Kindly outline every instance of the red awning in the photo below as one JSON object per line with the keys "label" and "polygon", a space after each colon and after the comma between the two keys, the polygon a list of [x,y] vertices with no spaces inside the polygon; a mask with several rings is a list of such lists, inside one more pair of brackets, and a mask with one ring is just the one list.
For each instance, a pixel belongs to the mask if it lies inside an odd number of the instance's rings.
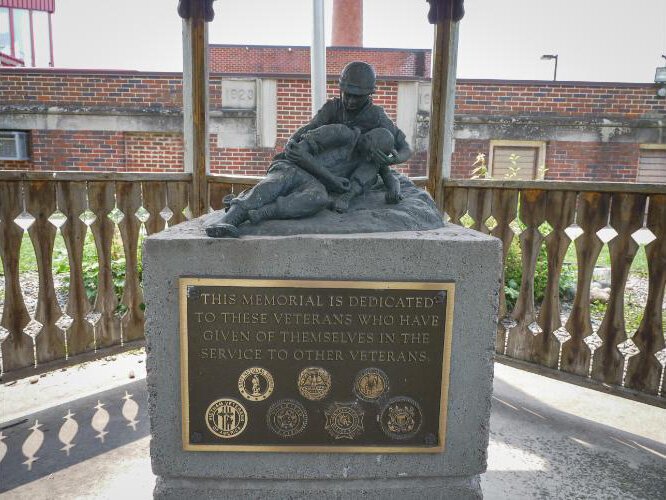
{"label": "red awning", "polygon": [[6,7],[20,9],[25,9],[50,12],[55,12],[55,0],[0,0],[0,7]]}

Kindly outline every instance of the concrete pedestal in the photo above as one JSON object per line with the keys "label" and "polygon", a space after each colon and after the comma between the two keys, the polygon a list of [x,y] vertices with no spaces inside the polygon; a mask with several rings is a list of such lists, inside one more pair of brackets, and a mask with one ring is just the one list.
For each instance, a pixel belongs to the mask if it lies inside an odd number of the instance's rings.
{"label": "concrete pedestal", "polygon": [[[499,240],[453,225],[430,231],[337,235],[303,235],[283,237],[246,237],[239,239],[209,239],[196,219],[147,238],[144,250],[144,291],[145,297],[149,403],[152,436],[151,447],[152,468],[158,478],[154,496],[161,498],[457,498],[480,498],[479,474],[485,470],[492,383],[492,370],[501,264]],[[415,281],[454,281],[456,285],[446,439],[446,450],[440,454],[388,454],[189,452],[182,451],[180,386],[178,280],[182,276],[291,279]]]}

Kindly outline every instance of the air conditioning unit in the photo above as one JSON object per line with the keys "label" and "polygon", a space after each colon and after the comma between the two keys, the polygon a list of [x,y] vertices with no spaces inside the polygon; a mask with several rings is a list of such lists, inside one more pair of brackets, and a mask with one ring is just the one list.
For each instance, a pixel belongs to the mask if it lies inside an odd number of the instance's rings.
{"label": "air conditioning unit", "polygon": [[28,159],[28,155],[27,132],[13,131],[0,131],[0,160],[24,160]]}

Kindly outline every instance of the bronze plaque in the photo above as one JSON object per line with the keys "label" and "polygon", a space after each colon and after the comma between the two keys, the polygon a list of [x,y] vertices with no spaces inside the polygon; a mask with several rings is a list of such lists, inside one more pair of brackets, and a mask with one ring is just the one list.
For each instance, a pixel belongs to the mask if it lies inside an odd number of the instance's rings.
{"label": "bronze plaque", "polygon": [[441,452],[444,448],[454,287],[453,283],[180,278],[181,375],[183,446],[188,451],[350,452],[393,453]]}

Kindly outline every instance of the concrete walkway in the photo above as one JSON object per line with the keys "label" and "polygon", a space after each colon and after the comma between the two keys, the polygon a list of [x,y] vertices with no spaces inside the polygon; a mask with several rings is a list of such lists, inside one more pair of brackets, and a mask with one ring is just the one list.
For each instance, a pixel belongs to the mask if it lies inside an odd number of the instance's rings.
{"label": "concrete walkway", "polygon": [[[494,389],[488,471],[481,477],[485,499],[553,498],[648,499],[666,498],[666,410],[615,397],[497,364]],[[0,473],[0,497],[10,499],[68,499],[101,498],[134,500],[151,498],[154,482],[149,459],[149,430],[146,412],[145,370],[141,353],[132,353],[58,372],[51,372],[32,385],[28,379],[0,387]]]}

